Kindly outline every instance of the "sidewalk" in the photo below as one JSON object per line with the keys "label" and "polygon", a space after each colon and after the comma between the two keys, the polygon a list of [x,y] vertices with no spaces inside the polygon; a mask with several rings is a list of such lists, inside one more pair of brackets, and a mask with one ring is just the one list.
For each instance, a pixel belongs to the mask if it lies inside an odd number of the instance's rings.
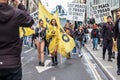
{"label": "sidewalk", "polygon": [[106,57],[104,61],[102,58],[102,47],[99,47],[98,51],[93,51],[92,47],[92,43],[90,43],[86,45],[86,47],[92,56],[96,61],[98,64],[107,75],[109,78],[110,76],[110,80],[120,80],[120,76],[117,75],[117,52],[116,54],[116,58],[115,59],[111,59],[114,61],[113,62],[109,62],[107,61],[108,57],[108,55],[106,52]]}

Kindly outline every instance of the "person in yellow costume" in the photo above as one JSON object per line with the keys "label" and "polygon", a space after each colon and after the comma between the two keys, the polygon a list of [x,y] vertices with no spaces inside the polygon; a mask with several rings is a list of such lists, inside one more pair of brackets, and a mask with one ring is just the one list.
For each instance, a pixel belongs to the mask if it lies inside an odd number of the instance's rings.
{"label": "person in yellow costume", "polygon": [[50,25],[48,26],[50,26],[49,29],[49,33],[48,34],[51,38],[51,40],[49,46],[49,50],[51,55],[52,61],[52,66],[56,66],[58,64],[57,57],[58,48],[59,38],[58,39],[59,35],[59,28],[57,24],[56,19],[51,19]]}

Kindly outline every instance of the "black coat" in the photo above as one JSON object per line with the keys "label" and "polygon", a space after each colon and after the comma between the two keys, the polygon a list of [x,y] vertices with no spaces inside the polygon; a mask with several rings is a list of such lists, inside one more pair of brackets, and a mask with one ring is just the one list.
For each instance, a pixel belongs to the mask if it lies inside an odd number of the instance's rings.
{"label": "black coat", "polygon": [[102,37],[103,39],[112,40],[112,39],[114,35],[114,24],[110,23],[108,23],[108,22],[104,24],[102,28],[103,28],[102,35]]}
{"label": "black coat", "polygon": [[120,35],[119,28],[119,24],[120,18],[116,21],[114,31],[114,37],[116,41],[116,38],[119,38],[120,40]]}
{"label": "black coat", "polygon": [[80,32],[78,29],[75,33],[75,38],[80,41],[83,41],[85,34],[83,30]]}

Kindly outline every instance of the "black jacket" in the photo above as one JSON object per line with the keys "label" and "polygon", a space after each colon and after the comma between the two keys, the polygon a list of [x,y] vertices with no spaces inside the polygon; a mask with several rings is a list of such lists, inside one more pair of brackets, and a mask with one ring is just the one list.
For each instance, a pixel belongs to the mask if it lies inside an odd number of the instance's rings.
{"label": "black jacket", "polygon": [[78,30],[77,30],[74,35],[75,35],[75,39],[80,40],[78,41],[83,41],[85,34],[83,30],[81,32]]}
{"label": "black jacket", "polygon": [[93,29],[91,33],[91,38],[99,38],[99,30],[97,29]]}
{"label": "black jacket", "polygon": [[118,29],[119,25],[119,23],[120,19],[118,19],[115,24],[114,32],[114,36],[115,40],[118,38],[120,39],[119,27]]}
{"label": "black jacket", "polygon": [[108,22],[104,24],[102,28],[103,28],[102,33],[102,37],[103,39],[112,40],[112,39],[114,36],[114,25],[112,23],[108,23]]}
{"label": "black jacket", "polygon": [[21,39],[19,37],[19,28],[20,26],[24,27],[28,27],[32,26],[32,25],[34,22],[32,18],[26,11],[25,7],[21,4],[18,5],[18,9],[16,8],[14,8],[5,3],[0,3],[0,68],[12,68],[16,67],[21,66],[21,57],[22,43]]}

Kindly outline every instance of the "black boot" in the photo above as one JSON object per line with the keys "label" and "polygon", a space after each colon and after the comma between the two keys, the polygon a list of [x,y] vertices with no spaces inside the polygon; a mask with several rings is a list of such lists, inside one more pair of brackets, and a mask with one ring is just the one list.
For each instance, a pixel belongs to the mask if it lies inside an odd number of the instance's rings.
{"label": "black boot", "polygon": [[111,56],[109,54],[108,61],[112,62]]}
{"label": "black boot", "polygon": [[105,56],[106,50],[107,49],[103,48],[103,57],[102,55],[103,60],[105,60]]}
{"label": "black boot", "polygon": [[39,61],[39,67],[41,65],[41,61]]}
{"label": "black boot", "polygon": [[42,61],[41,66],[44,66],[44,62],[43,63]]}
{"label": "black boot", "polygon": [[53,57],[55,56],[51,57],[52,61],[52,66],[55,66],[55,57]]}
{"label": "black boot", "polygon": [[57,55],[55,55],[55,65],[58,65]]}

